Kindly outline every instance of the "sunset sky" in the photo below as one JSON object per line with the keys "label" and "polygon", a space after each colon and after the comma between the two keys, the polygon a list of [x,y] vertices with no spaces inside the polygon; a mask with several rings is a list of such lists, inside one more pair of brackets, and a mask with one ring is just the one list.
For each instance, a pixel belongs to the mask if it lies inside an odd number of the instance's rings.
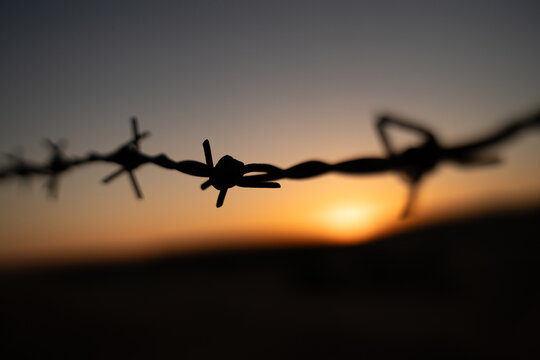
{"label": "sunset sky", "polygon": [[[210,139],[215,161],[228,154],[245,163],[261,162],[287,167],[306,160],[340,161],[359,157],[384,155],[373,124],[378,114],[390,111],[435,129],[446,145],[485,134],[515,117],[540,108],[540,3],[536,1],[255,1],[1,1],[0,10],[0,152],[9,152],[20,146],[29,160],[45,161],[48,155],[41,139],[69,139],[67,154],[81,156],[91,151],[109,152],[130,138],[129,117],[138,116],[142,129],[153,132],[141,145],[146,154],[165,153],[174,160],[204,160],[202,141]],[[258,246],[258,239],[284,235],[341,242],[366,239],[398,226],[505,202],[540,201],[540,137],[536,131],[494,150],[504,161],[502,165],[464,171],[446,164],[424,182],[411,220],[398,220],[408,189],[396,174],[365,176],[326,175],[308,180],[281,180],[282,189],[230,189],[223,207],[216,210],[216,189],[199,190],[203,180],[149,164],[135,171],[146,199],[137,201],[125,175],[104,186],[99,180],[117,168],[112,164],[93,164],[76,169],[62,177],[58,201],[47,200],[42,178],[36,178],[27,186],[11,180],[0,183],[0,264],[36,259],[152,253],[174,249],[228,247],[236,241]]]}

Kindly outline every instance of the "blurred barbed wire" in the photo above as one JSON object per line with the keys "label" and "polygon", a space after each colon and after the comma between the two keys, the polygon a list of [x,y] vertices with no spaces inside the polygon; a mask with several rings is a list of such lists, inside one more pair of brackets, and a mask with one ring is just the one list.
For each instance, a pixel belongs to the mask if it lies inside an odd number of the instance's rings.
{"label": "blurred barbed wire", "polygon": [[[40,164],[28,161],[20,154],[5,154],[10,164],[0,170],[0,179],[18,178],[27,179],[36,176],[47,176],[46,188],[50,197],[57,198],[58,192],[59,176],[73,168],[94,162],[106,162],[118,164],[120,168],[102,179],[102,183],[108,183],[124,173],[128,175],[137,199],[143,199],[143,194],[133,171],[141,166],[149,163],[167,169],[174,170],[192,176],[208,178],[201,186],[202,191],[212,186],[219,191],[216,207],[222,207],[228,190],[233,187],[256,188],[280,188],[279,179],[307,179],[332,172],[341,174],[360,175],[393,172],[400,174],[410,189],[408,198],[402,213],[403,218],[409,216],[420,185],[427,174],[432,173],[440,163],[448,162],[463,166],[477,166],[500,164],[500,158],[485,151],[504,142],[527,130],[540,127],[540,111],[510,121],[504,126],[476,140],[454,146],[443,146],[432,131],[412,121],[393,115],[381,115],[376,122],[376,128],[385,150],[385,157],[367,157],[332,163],[315,160],[306,161],[285,169],[271,164],[257,163],[245,164],[226,154],[214,165],[209,139],[203,142],[205,162],[192,160],[174,161],[165,154],[151,156],[141,151],[140,141],[148,137],[150,132],[139,132],[137,117],[131,118],[132,138],[111,152],[103,154],[92,152],[82,157],[70,157],[64,154],[67,143],[63,141],[56,142],[46,139],[44,143],[49,148],[50,156],[47,162]],[[397,151],[388,133],[390,127],[416,133],[421,137],[420,145]]]}

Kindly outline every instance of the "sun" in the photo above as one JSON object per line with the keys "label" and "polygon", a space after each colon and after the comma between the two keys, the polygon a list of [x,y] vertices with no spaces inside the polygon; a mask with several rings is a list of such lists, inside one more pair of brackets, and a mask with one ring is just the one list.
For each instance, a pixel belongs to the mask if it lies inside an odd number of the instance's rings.
{"label": "sun", "polygon": [[337,204],[323,210],[317,216],[318,225],[329,235],[338,240],[348,242],[350,241],[361,240],[374,233],[379,224],[376,208],[365,204],[359,204],[353,203],[351,204]]}

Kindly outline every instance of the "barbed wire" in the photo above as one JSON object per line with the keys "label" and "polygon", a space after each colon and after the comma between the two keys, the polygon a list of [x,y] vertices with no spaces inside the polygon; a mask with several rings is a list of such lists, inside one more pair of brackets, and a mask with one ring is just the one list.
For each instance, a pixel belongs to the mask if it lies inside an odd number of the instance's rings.
{"label": "barbed wire", "polygon": [[[280,188],[279,179],[304,179],[318,176],[332,172],[336,173],[354,175],[377,174],[387,172],[398,172],[410,188],[409,195],[402,213],[403,218],[409,215],[421,181],[441,163],[450,162],[460,165],[490,165],[500,163],[500,158],[484,153],[486,149],[515,137],[519,133],[535,127],[540,128],[540,110],[527,116],[513,120],[506,125],[483,137],[460,145],[448,147],[442,146],[432,131],[411,121],[400,118],[394,115],[384,115],[379,117],[376,123],[376,128],[387,156],[359,158],[332,164],[316,160],[306,161],[285,169],[269,164],[259,163],[245,164],[226,154],[214,165],[209,139],[203,142],[205,163],[193,160],[174,161],[165,154],[151,156],[141,152],[140,141],[148,137],[150,132],[139,132],[137,117],[131,118],[132,138],[110,153],[102,154],[91,152],[85,157],[66,157],[65,152],[66,142],[55,143],[49,140],[44,140],[51,153],[48,161],[42,165],[25,160],[21,155],[5,154],[12,164],[0,170],[0,180],[16,177],[25,179],[35,176],[49,176],[46,185],[49,196],[55,199],[58,195],[58,180],[60,175],[73,168],[94,162],[106,162],[118,164],[120,168],[102,179],[102,183],[108,183],[124,173],[128,175],[137,199],[143,199],[143,194],[133,171],[143,165],[149,163],[166,169],[175,170],[187,175],[208,178],[201,186],[202,191],[212,186],[220,192],[216,204],[218,208],[223,205],[228,189],[235,187],[254,188]],[[398,152],[390,140],[387,130],[391,126],[419,134],[422,138],[420,145]]]}

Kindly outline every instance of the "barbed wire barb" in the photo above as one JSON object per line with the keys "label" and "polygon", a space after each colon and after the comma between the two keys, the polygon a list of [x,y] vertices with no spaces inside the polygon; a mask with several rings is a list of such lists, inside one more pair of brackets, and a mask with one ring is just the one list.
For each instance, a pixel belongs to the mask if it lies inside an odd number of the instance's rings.
{"label": "barbed wire barb", "polygon": [[242,162],[235,159],[229,155],[222,156],[214,168],[210,144],[207,138],[203,143],[203,147],[205,155],[206,163],[209,173],[209,179],[201,185],[201,189],[204,190],[211,186],[219,190],[219,194],[216,204],[218,208],[223,205],[228,189],[235,186],[251,188],[280,188],[279,184],[274,182],[262,181],[244,175],[250,172],[257,171],[266,168],[266,164],[248,164],[246,165]]}
{"label": "barbed wire barb", "polygon": [[57,199],[59,194],[59,178],[60,174],[68,170],[70,166],[70,162],[65,155],[65,150],[67,147],[67,140],[63,139],[54,142],[49,139],[44,139],[44,145],[49,148],[50,154],[49,162],[48,164],[49,178],[45,185],[49,197],[52,198]]}
{"label": "barbed wire barb", "polygon": [[108,183],[120,175],[125,172],[127,173],[137,198],[142,199],[143,197],[142,192],[133,171],[141,165],[151,161],[148,157],[140,152],[140,141],[150,135],[150,132],[146,131],[142,133],[139,132],[137,117],[131,117],[131,126],[133,138],[123,145],[118,148],[115,152],[105,157],[104,160],[117,163],[121,166],[121,168],[102,179],[102,183]]}

